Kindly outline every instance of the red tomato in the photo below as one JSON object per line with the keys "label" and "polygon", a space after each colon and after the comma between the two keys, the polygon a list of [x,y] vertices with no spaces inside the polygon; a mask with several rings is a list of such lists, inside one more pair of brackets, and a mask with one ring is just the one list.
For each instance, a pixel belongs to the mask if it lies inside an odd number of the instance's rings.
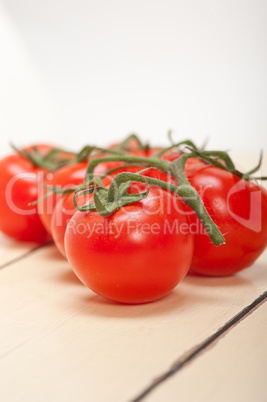
{"label": "red tomato", "polygon": [[[53,239],[57,247],[64,257],[65,255],[65,250],[64,241],[65,231],[68,223],[73,214],[77,211],[73,203],[73,192],[65,197],[63,197],[57,202],[52,215],[51,227],[51,231]],[[119,169],[103,179],[103,186],[108,187],[116,175],[123,172],[127,172],[136,173],[143,169],[141,166],[132,166]],[[141,174],[151,177],[166,181],[175,184],[175,180],[171,177],[162,172],[157,169],[150,169]],[[88,200],[88,196],[80,197],[76,198],[79,200],[79,205],[84,205]]]}
{"label": "red tomato", "polygon": [[[70,219],[74,214],[77,210],[74,206],[73,202],[73,198],[74,192],[63,197],[57,202],[52,215],[51,226],[51,233],[56,246],[63,256],[66,257],[65,250],[64,240],[66,228]],[[115,177],[117,173],[128,171],[134,173],[142,169],[140,166],[138,167],[134,167],[122,168],[103,179],[103,184],[106,188]],[[92,197],[86,196],[78,196],[77,200],[80,206],[84,205]]]}
{"label": "red tomato", "polygon": [[52,216],[51,225],[51,233],[56,246],[63,256],[66,257],[65,253],[64,238],[67,225],[70,219],[77,210],[74,206],[73,201],[73,194],[75,193],[71,193],[63,197],[58,201],[55,208]]}
{"label": "red tomato", "polygon": [[227,244],[216,247],[214,246],[194,213],[189,215],[191,222],[195,224],[195,228],[197,232],[194,237],[195,246],[192,263],[191,271],[205,275],[218,276],[222,276],[231,275],[253,264],[267,246],[267,192],[262,188],[250,182],[243,180],[228,172],[213,166],[208,166],[192,171],[191,177],[189,174],[189,180],[199,193],[208,212],[224,236]]}
{"label": "red tomato", "polygon": [[[75,164],[66,166],[52,173],[53,172],[48,173],[43,183],[39,183],[42,188],[47,185],[64,189],[84,183],[88,161]],[[49,234],[51,234],[51,222],[53,213],[57,203],[62,197],[60,194],[53,194],[38,203],[38,212],[42,222]],[[43,195],[44,195],[50,191],[44,188]]]}
{"label": "red tomato", "polygon": [[168,151],[163,154],[162,153],[161,159],[170,161],[171,162],[177,159],[184,154],[181,153],[183,152],[179,152],[174,150],[170,150]]}
{"label": "red tomato", "polygon": [[[88,161],[84,161],[76,164],[66,166],[58,170],[52,174],[51,172],[48,174],[43,184],[39,184],[42,186],[50,186],[62,188],[67,188],[81,184],[84,182],[87,168],[88,164]],[[46,198],[38,203],[38,211],[41,219],[47,231],[51,234],[51,222],[53,213],[58,201],[63,197],[57,193]],[[94,172],[94,176],[100,176],[106,172],[115,168],[123,164],[116,161],[114,162],[110,162],[100,163],[96,168]],[[99,155],[94,158],[106,157],[104,155]],[[46,194],[47,190],[43,190],[43,195]]]}
{"label": "red tomato", "polygon": [[[43,242],[47,240],[48,236],[46,231],[41,221],[37,212],[37,206],[29,206],[28,204],[34,201],[38,198],[38,176],[44,174],[44,170],[34,166],[30,161],[21,155],[16,153],[6,157],[0,161],[0,230],[7,235],[18,240]],[[43,144],[25,148],[30,151],[36,148],[40,154],[44,155],[50,151],[52,146]]]}
{"label": "red tomato", "polygon": [[[51,226],[51,230],[52,236],[56,246],[63,256],[66,258],[65,247],[64,241],[65,233],[68,223],[71,218],[78,210],[74,207],[73,198],[74,192],[62,197],[57,203],[52,216]],[[80,195],[76,197],[76,202],[77,200],[79,206],[84,205],[91,200],[92,200],[92,196],[88,195]]]}
{"label": "red tomato", "polygon": [[[185,171],[187,174],[187,170],[192,168],[197,169],[207,165],[206,164],[206,163],[202,161],[198,158],[196,157],[192,157],[187,160],[185,166]],[[161,156],[161,159],[166,160],[170,162],[172,162],[177,159],[183,155],[183,153],[173,150],[169,150],[171,151],[168,151]]]}
{"label": "red tomato", "polygon": [[[67,257],[75,272],[82,282],[96,293],[109,299],[125,303],[143,303],[155,300],[169,293],[185,276],[190,266],[193,250],[193,237],[188,231],[188,218],[177,210],[177,204],[183,208],[180,198],[171,193],[156,186],[151,186],[149,195],[141,201],[121,208],[108,217],[103,217],[96,211],[81,212],[77,211],[70,220],[65,235],[65,245]],[[143,188],[143,182],[139,189]]]}

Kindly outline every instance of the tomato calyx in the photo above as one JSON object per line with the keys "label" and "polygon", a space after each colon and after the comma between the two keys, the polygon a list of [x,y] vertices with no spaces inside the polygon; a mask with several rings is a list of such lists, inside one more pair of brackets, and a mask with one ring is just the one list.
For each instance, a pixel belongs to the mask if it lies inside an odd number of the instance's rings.
{"label": "tomato calyx", "polygon": [[46,185],[42,187],[48,190],[48,191],[45,195],[30,203],[27,204],[30,206],[36,205],[44,200],[49,197],[55,194],[64,195],[66,195],[76,191],[78,187],[78,189],[84,188],[88,186],[88,184],[82,184],[82,185],[65,188],[61,188],[56,186]]}
{"label": "tomato calyx", "polygon": [[[74,157],[75,153],[73,152],[57,148],[52,148],[45,154],[41,154],[36,146],[34,146],[29,150],[25,149],[21,149],[17,147],[11,143],[10,145],[14,151],[23,157],[31,162],[33,166],[50,170],[50,171],[54,171],[70,163]],[[61,156],[65,154],[65,157]],[[66,156],[69,155],[69,157]]]}
{"label": "tomato calyx", "polygon": [[[127,162],[143,164],[157,168],[166,173],[170,172],[172,176],[176,179],[178,186],[161,180],[145,176],[141,176],[140,172],[136,173],[122,172],[115,176],[110,185],[109,190],[100,187],[95,189],[94,199],[94,203],[82,206],[82,209],[76,208],[83,211],[95,209],[103,216],[109,216],[116,210],[121,207],[138,201],[147,196],[149,189],[149,185],[146,192],[136,195],[128,194],[124,189],[128,188],[126,183],[131,183],[131,181],[142,182],[155,185],[170,191],[180,196],[183,200],[196,214],[202,223],[213,243],[217,246],[225,243],[225,239],[209,215],[203,204],[199,194],[190,184],[184,172],[185,162],[190,158],[195,156],[194,152],[192,154],[183,155],[173,162],[163,161],[156,157],[147,158],[124,155],[124,156],[102,158],[91,160],[89,163],[86,176],[86,181],[90,182],[94,177],[94,170],[98,164],[102,162],[118,160],[123,162]],[[123,183],[127,187],[123,187],[123,194],[120,189]],[[77,203],[75,199],[76,195],[74,193],[74,204],[76,207]]]}
{"label": "tomato calyx", "polygon": [[117,149],[126,151],[133,150],[142,150],[146,149],[148,145],[147,144],[143,144],[138,135],[134,133],[133,133],[129,135],[117,146]]}
{"label": "tomato calyx", "polygon": [[[95,159],[90,161],[88,167],[86,175],[86,181],[92,180],[94,176],[94,170],[99,163],[110,161],[118,161],[143,164],[150,167],[155,167],[166,173],[170,172],[172,176],[176,179],[178,186],[167,183],[157,179],[153,179],[136,173],[120,173],[114,178],[110,186],[112,188],[119,187],[118,182],[122,180],[142,181],[146,179],[148,184],[154,184],[160,187],[167,189],[179,195],[183,200],[196,214],[202,223],[214,245],[218,246],[225,243],[225,239],[215,224],[204,206],[200,196],[196,190],[190,184],[184,172],[185,163],[188,159],[196,156],[196,153],[192,153],[181,156],[173,162],[162,160],[155,156],[149,158],[124,155],[115,157],[110,157]],[[109,196],[109,200],[113,197],[108,192]],[[117,210],[119,208],[117,203],[116,208]],[[114,187],[111,185],[115,181]]]}
{"label": "tomato calyx", "polygon": [[[257,171],[261,164],[262,156],[257,166],[245,175],[238,171],[227,152],[219,151],[205,151],[203,147],[199,149],[191,140],[184,140],[160,150],[148,157],[142,152],[133,153],[132,140],[136,143],[138,147],[144,147],[136,136],[132,134],[119,146],[108,149],[89,145],[85,146],[75,157],[75,163],[89,160],[85,177],[84,184],[64,190],[47,186],[49,191],[43,198],[56,193],[63,195],[74,192],[73,201],[75,208],[80,211],[97,210],[100,215],[104,217],[109,216],[121,207],[140,201],[149,194],[150,185],[154,185],[174,193],[182,198],[186,205],[193,210],[201,222],[214,245],[218,246],[225,243],[225,239],[207,211],[197,190],[190,184],[185,173],[186,162],[191,158],[197,158],[200,162],[215,166],[236,175],[241,179],[246,178],[251,178],[251,174]],[[100,177],[95,176],[94,172],[97,165],[109,162],[123,162],[120,166],[105,173],[101,177],[103,178],[119,169],[138,165],[142,170],[135,173],[127,172],[118,173],[107,189],[103,184]],[[143,175],[145,167],[158,169],[166,174],[170,174],[176,181],[178,185],[165,181]],[[137,182],[146,184],[146,190],[135,194],[128,191],[132,182]],[[76,198],[80,195],[92,194],[91,201],[80,207]],[[174,149],[174,159],[161,159],[162,155]]]}
{"label": "tomato calyx", "polygon": [[163,171],[163,172],[167,172],[168,167],[170,162],[161,160],[155,157],[149,157],[151,158],[146,157],[129,155],[122,154],[122,155],[106,157],[95,159],[90,160],[88,166],[85,181],[88,182],[93,179],[94,175],[94,171],[97,165],[103,162],[113,162],[117,161],[124,162],[127,164],[134,164],[151,167],[155,167]]}
{"label": "tomato calyx", "polygon": [[[109,189],[102,186],[96,186],[96,180],[85,190],[81,189],[77,189],[74,194],[73,201],[75,208],[80,211],[84,212],[90,210],[96,210],[102,217],[107,217],[123,206],[129,205],[142,200],[149,194],[149,185],[147,182],[146,177],[138,175],[135,175],[133,181],[137,181],[142,182],[146,184],[147,188],[146,190],[138,193],[129,193],[128,191],[132,180],[127,177],[122,179],[118,184],[118,179],[112,181]],[[94,202],[83,205],[85,206],[79,207],[76,198],[82,195],[91,194],[93,192]],[[119,176],[124,175],[122,172],[121,174],[117,175],[116,178]]]}
{"label": "tomato calyx", "polygon": [[196,153],[193,152],[189,154],[185,154],[181,156],[175,161],[171,162],[168,169],[177,182],[178,183],[177,192],[188,206],[194,211],[199,219],[203,225],[207,233],[215,246],[219,246],[225,243],[225,240],[223,236],[217,226],[212,219],[206,209],[197,190],[190,184],[184,171],[185,165],[188,159],[196,156]]}

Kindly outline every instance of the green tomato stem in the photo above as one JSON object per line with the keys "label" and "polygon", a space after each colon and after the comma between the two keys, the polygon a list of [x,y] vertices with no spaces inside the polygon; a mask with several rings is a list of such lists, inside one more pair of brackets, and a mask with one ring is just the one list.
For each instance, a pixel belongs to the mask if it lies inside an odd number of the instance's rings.
{"label": "green tomato stem", "polygon": [[169,172],[176,179],[178,186],[173,185],[157,179],[149,178],[147,176],[139,176],[143,178],[137,180],[138,175],[133,173],[122,173],[117,175],[112,181],[108,195],[108,201],[114,201],[118,196],[119,180],[122,180],[122,177],[129,180],[144,181],[144,177],[149,184],[154,184],[178,194],[191,209],[195,212],[215,246],[218,246],[225,243],[225,240],[221,233],[205,208],[199,194],[190,184],[184,172],[185,163],[189,158],[197,156],[197,153],[191,153],[182,156],[172,163],[152,157],[152,158],[129,156],[123,156],[102,158],[91,160],[88,166],[86,177],[86,181],[92,180],[95,167],[100,163],[104,162],[119,161],[131,163],[142,163],[147,165],[156,167],[166,173]]}
{"label": "green tomato stem", "polygon": [[225,243],[225,239],[212,219],[208,213],[203,203],[199,194],[195,188],[191,186],[184,172],[186,162],[189,158],[197,156],[195,152],[190,154],[183,155],[169,165],[169,170],[172,175],[176,180],[179,186],[178,193],[184,201],[196,214],[199,219],[203,225],[207,233],[215,246],[218,246]]}
{"label": "green tomato stem", "polygon": [[190,140],[185,140],[178,143],[172,145],[161,150],[154,155],[154,157],[158,157],[158,158],[162,156],[162,155],[168,151],[173,149],[174,148],[178,147],[182,145],[187,145],[193,148],[193,149],[197,149],[194,143]]}
{"label": "green tomato stem", "polygon": [[129,144],[131,140],[135,140],[137,142],[138,146],[137,150],[138,149],[143,149],[144,147],[144,146],[141,141],[137,134],[136,134],[133,133],[128,136],[127,136],[125,140],[120,143],[122,144],[119,144],[118,149],[128,150]]}
{"label": "green tomato stem", "polygon": [[[194,211],[206,230],[214,245],[218,246],[225,243],[225,240],[218,228],[209,215],[203,204],[203,203],[197,191],[189,183],[184,173],[176,173],[181,170],[179,166],[174,169],[171,163],[169,170],[173,172],[172,176],[181,183],[179,186],[157,179],[141,175],[137,173],[122,172],[115,177],[110,185],[107,198],[111,202],[117,200],[119,193],[119,188],[121,184],[130,181],[144,182],[147,184],[155,185],[172,192],[175,194],[180,196],[186,204]],[[185,162],[181,161],[184,166],[186,161],[189,157],[184,158]]]}
{"label": "green tomato stem", "polygon": [[93,179],[94,171],[94,170],[98,164],[106,162],[127,162],[132,164],[136,163],[139,164],[143,164],[158,168],[164,172],[166,172],[170,163],[170,162],[157,159],[157,158],[138,157],[131,155],[119,155],[117,156],[105,157],[96,159],[92,159],[89,163],[86,174],[85,181],[87,182]]}

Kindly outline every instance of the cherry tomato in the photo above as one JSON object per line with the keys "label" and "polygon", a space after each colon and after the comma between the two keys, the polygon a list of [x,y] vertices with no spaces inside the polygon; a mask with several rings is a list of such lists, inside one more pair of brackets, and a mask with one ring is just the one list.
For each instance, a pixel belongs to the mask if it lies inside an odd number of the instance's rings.
{"label": "cherry tomato", "polygon": [[[52,236],[56,246],[63,256],[66,258],[64,239],[65,237],[65,232],[70,219],[78,211],[75,207],[73,202],[73,198],[74,192],[62,197],[57,203],[52,216],[51,225],[51,230]],[[80,195],[75,198],[79,206],[82,206],[89,202],[93,197],[86,195]]]}
{"label": "cherry tomato", "polygon": [[222,276],[231,275],[239,271],[252,265],[267,246],[267,192],[262,188],[250,182],[240,179],[236,176],[228,172],[213,166],[206,166],[200,169],[191,170],[191,175],[188,176],[189,180],[199,193],[208,212],[225,237],[226,243],[218,247],[214,246],[194,213],[189,214],[191,222],[195,224],[196,232],[194,236],[194,241],[195,245],[191,269],[190,271],[205,275],[216,276]]}
{"label": "cherry tomato", "polygon": [[[193,237],[188,231],[188,219],[177,210],[177,203],[183,208],[182,202],[176,195],[156,186],[151,186],[148,196],[141,201],[121,208],[108,217],[103,217],[96,211],[81,212],[77,211],[70,220],[65,235],[65,246],[67,257],[76,274],[85,285],[98,294],[112,300],[125,303],[143,303],[155,300],[167,294],[181,281],[188,271],[191,262],[193,250]],[[143,182],[140,187],[143,191]]]}
{"label": "cherry tomato", "polygon": [[[38,199],[38,177],[44,174],[45,170],[34,166],[27,158],[17,153],[6,157],[0,161],[0,230],[7,235],[18,240],[42,242],[46,241],[48,237],[47,233],[38,215],[36,206],[31,206],[28,204]],[[35,147],[41,155],[45,155],[51,150],[52,146],[43,144],[27,147],[26,151],[32,151]]]}
{"label": "cherry tomato", "polygon": [[[55,172],[49,172],[45,178],[44,183],[39,183],[40,187],[44,188],[43,191],[43,195],[50,191],[46,189],[45,190],[44,186],[50,186],[57,187],[62,189],[67,188],[81,184],[84,182],[88,161],[70,165],[63,167]],[[51,234],[51,222],[53,213],[57,203],[62,197],[60,194],[53,194],[44,199],[38,203],[38,212],[42,222],[45,227],[47,232]]]}
{"label": "cherry tomato", "polygon": [[67,225],[70,219],[77,210],[74,206],[73,201],[73,194],[75,193],[71,193],[63,197],[58,201],[54,209],[51,222],[51,233],[56,246],[63,256],[66,257],[65,253],[64,238]]}
{"label": "cherry tomato", "polygon": [[[77,210],[74,206],[73,199],[74,191],[58,200],[55,207],[53,211],[51,223],[51,233],[56,246],[63,256],[66,257],[65,250],[64,240],[66,228],[70,219],[74,214]],[[136,167],[132,166],[134,167],[122,168],[114,172],[103,179],[103,184],[106,188],[118,173],[124,172],[126,171],[134,173],[142,169],[140,166]],[[78,204],[81,206],[88,202],[91,197],[86,196],[77,197]]]}
{"label": "cherry tomato", "polygon": [[[73,214],[77,211],[73,203],[73,193],[65,196],[58,200],[52,214],[51,226],[51,233],[55,244],[64,257],[65,255],[65,251],[64,240],[65,232],[67,225]],[[141,166],[133,166],[129,167],[123,167],[117,170],[103,179],[103,186],[108,187],[116,175],[123,172],[127,172],[136,173],[143,169]],[[150,169],[141,174],[151,177],[170,182],[174,184],[176,183],[174,179],[162,172],[157,169]],[[88,200],[87,196],[84,197],[80,196],[76,199],[79,200],[79,206],[84,205]]]}
{"label": "cherry tomato", "polygon": [[[84,183],[87,168],[88,166],[88,161],[82,162],[66,166],[60,169],[53,173],[50,172],[46,177],[44,183],[39,185],[45,186],[49,186],[58,187],[64,189]],[[47,231],[51,234],[51,222],[54,210],[56,206],[58,201],[63,197],[59,194],[55,194],[49,196],[42,201],[38,202],[38,211],[41,219]],[[100,176],[109,171],[116,168],[123,163],[115,161],[111,162],[100,163],[96,168],[94,172],[94,176]],[[92,157],[92,159],[97,158],[106,157],[106,155],[98,155]],[[47,194],[47,190],[43,189],[43,195]]]}

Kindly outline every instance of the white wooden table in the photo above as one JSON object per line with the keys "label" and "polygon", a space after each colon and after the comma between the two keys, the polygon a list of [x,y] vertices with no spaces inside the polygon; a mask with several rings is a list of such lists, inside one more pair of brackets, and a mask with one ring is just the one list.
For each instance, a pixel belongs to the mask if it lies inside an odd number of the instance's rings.
{"label": "white wooden table", "polygon": [[144,401],[149,402],[202,402],[267,402],[267,306],[264,302],[267,297],[267,252],[263,254],[253,267],[232,277],[222,278],[187,277],[170,295],[154,303],[132,306],[118,304],[107,301],[85,288],[73,274],[68,264],[51,244],[38,248],[33,244],[20,244],[0,236],[0,402],[7,402],[118,402]]}

